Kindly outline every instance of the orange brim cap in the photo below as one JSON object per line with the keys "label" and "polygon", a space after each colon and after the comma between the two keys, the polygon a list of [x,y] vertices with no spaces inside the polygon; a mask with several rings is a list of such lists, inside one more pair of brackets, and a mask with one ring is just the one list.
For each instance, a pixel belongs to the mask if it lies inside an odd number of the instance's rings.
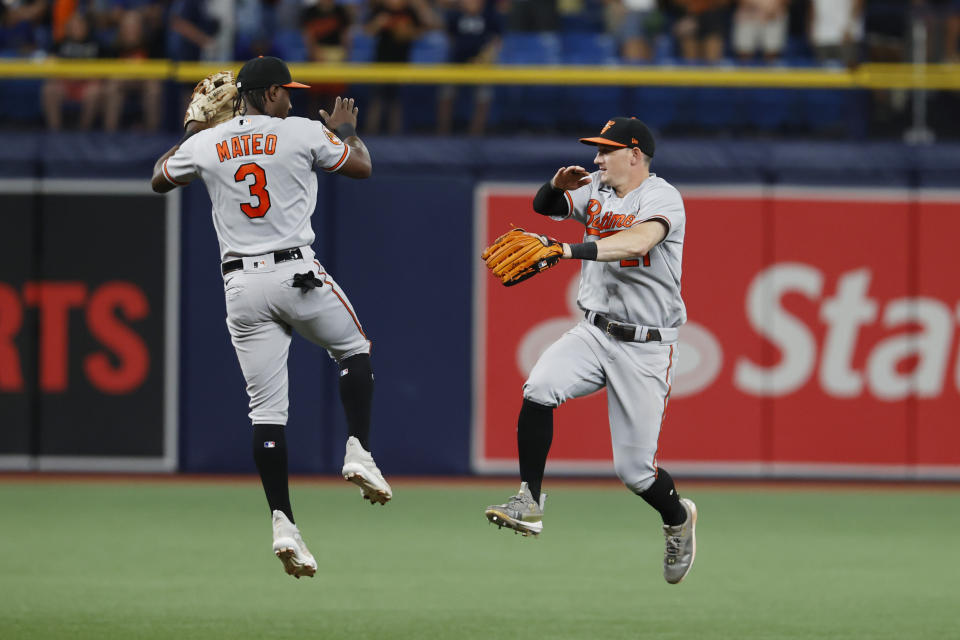
{"label": "orange brim cap", "polygon": [[302,83],[292,81],[281,86],[288,88],[310,88],[310,86]]}
{"label": "orange brim cap", "polygon": [[583,138],[579,139],[580,143],[591,145],[605,145],[622,148],[628,147],[625,144],[601,137],[592,137],[588,138]]}

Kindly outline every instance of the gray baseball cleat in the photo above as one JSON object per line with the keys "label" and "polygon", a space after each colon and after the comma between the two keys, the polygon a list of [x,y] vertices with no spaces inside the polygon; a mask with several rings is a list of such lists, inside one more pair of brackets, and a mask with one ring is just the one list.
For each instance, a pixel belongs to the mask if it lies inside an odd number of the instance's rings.
{"label": "gray baseball cleat", "polygon": [[274,510],[272,514],[273,530],[273,551],[283,564],[286,573],[298,579],[302,576],[313,577],[317,570],[317,564],[314,558],[307,548],[297,527],[280,510]]}
{"label": "gray baseball cleat", "polygon": [[356,437],[351,436],[347,439],[342,475],[344,479],[357,485],[361,490],[363,498],[373,504],[386,504],[392,497],[392,490],[376,465],[371,454],[365,450]]}
{"label": "gray baseball cleat", "polygon": [[526,482],[522,482],[518,493],[503,504],[489,506],[484,512],[489,522],[495,524],[500,528],[505,526],[524,536],[539,535],[543,529],[542,518],[546,494],[541,492],[539,503],[534,500]]}
{"label": "gray baseball cleat", "polygon": [[696,551],[696,544],[695,529],[697,517],[697,508],[693,501],[682,497],[680,501],[687,513],[687,518],[685,522],[679,525],[672,526],[664,525],[663,529],[666,542],[664,560],[664,579],[671,584],[676,584],[682,581],[692,568]]}

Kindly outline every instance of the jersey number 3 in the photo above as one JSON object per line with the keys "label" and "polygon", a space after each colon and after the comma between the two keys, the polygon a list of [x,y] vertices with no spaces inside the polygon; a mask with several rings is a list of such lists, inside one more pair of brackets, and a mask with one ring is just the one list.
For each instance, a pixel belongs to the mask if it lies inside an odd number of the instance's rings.
{"label": "jersey number 3", "polygon": [[255,179],[248,186],[250,195],[257,198],[257,206],[243,202],[240,206],[242,212],[250,218],[259,218],[265,216],[271,205],[269,193],[266,189],[267,183],[265,173],[262,167],[255,163],[247,163],[240,166],[237,170],[234,177],[236,182],[246,182],[247,177],[252,175]]}

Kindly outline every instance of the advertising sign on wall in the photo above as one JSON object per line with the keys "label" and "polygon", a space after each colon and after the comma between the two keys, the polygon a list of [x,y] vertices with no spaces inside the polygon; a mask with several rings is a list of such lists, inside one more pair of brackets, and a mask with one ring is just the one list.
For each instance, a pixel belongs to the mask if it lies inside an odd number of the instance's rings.
{"label": "advertising sign on wall", "polygon": [[176,379],[178,260],[178,214],[175,199],[155,196],[146,181],[5,180],[0,187],[0,212],[6,232],[0,235],[0,254],[5,262],[0,274],[0,417],[0,469],[172,471],[176,465]]}
{"label": "advertising sign on wall", "polygon": [[[692,476],[960,478],[960,340],[960,281],[956,276],[955,238],[960,237],[960,193],[878,190],[718,189],[682,188],[687,214],[682,286],[690,320],[681,330],[677,373],[661,433],[658,457],[669,468]],[[514,288],[503,288],[478,262],[475,283],[473,469],[482,472],[516,471],[516,423],[524,380],[540,353],[584,315],[575,305],[580,264],[571,260]],[[569,473],[613,473],[604,392],[567,403],[557,411],[548,469]],[[581,240],[583,226],[573,221],[554,222],[533,212],[530,203],[538,185],[485,185],[478,190],[476,208],[478,249],[512,226],[520,226],[572,242]]]}

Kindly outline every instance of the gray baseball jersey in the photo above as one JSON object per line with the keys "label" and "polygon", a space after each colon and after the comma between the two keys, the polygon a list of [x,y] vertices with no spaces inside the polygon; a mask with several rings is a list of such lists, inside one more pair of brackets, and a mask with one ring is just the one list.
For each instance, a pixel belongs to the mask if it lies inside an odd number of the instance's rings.
{"label": "gray baseball jersey", "polygon": [[163,165],[164,174],[171,183],[180,186],[198,177],[206,184],[213,206],[213,220],[220,243],[221,257],[258,255],[279,249],[309,245],[315,240],[310,220],[316,206],[317,184],[314,168],[332,172],[342,167],[349,156],[349,147],[343,143],[320,122],[298,117],[279,118],[262,115],[238,117],[192,136]]}
{"label": "gray baseball jersey", "polygon": [[[544,406],[556,407],[569,400],[607,389],[608,415],[615,471],[627,487],[639,495],[655,482],[659,436],[673,381],[678,353],[676,328],[687,319],[680,292],[681,260],[686,218],[681,197],[672,185],[652,174],[623,198],[601,183],[599,172],[594,172],[591,183],[566,194],[568,214],[555,219],[573,218],[585,225],[584,241],[594,241],[650,220],[662,220],[669,229],[664,239],[645,256],[616,262],[583,261],[578,299],[579,306],[590,313],[590,319],[583,320],[548,348],[537,361],[524,385],[524,398]],[[660,329],[661,339],[647,342],[623,341],[604,332],[592,322],[595,313],[619,322]]]}
{"label": "gray baseball jersey", "polygon": [[[292,330],[324,348],[338,362],[354,355],[369,352],[370,344],[346,295],[317,259],[310,246],[315,236],[309,221],[316,207],[317,186],[316,169],[335,171],[342,167],[351,151],[320,122],[297,117],[281,118],[259,115],[238,117],[190,137],[161,167],[167,180],[179,187],[201,177],[209,192],[223,265],[228,329],[247,384],[253,424],[286,424],[288,409],[287,359]],[[306,292],[294,284],[294,275],[310,270],[322,285]]]}
{"label": "gray baseball jersey", "polygon": [[613,320],[652,327],[669,328],[678,327],[686,321],[686,311],[681,295],[681,264],[685,225],[685,211],[680,193],[665,180],[652,174],[637,188],[620,198],[612,188],[601,184],[599,171],[591,174],[592,182],[572,192],[566,192],[570,216],[585,225],[584,241],[594,241],[649,220],[660,220],[667,224],[669,230],[664,240],[643,257],[615,262],[583,261],[578,303],[584,310],[597,312]]}

